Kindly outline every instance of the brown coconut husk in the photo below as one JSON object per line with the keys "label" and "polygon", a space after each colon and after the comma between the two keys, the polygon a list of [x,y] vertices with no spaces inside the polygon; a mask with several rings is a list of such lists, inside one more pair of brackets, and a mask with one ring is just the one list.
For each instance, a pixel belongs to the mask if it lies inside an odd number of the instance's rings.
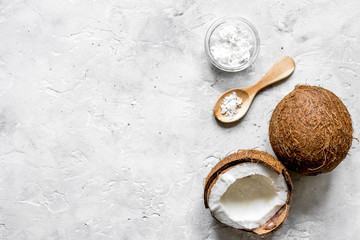
{"label": "brown coconut husk", "polygon": [[263,151],[253,150],[243,150],[232,154],[219,161],[218,165],[215,165],[207,177],[205,182],[204,195],[204,203],[206,208],[209,208],[208,202],[212,187],[213,187],[217,180],[220,174],[222,174],[233,167],[244,163],[263,164],[273,170],[278,174],[282,174],[284,177],[288,187],[288,194],[286,204],[270,219],[262,226],[258,228],[254,229],[239,229],[245,231],[252,232],[262,237],[265,237],[271,234],[280,228],[285,221],[288,215],[290,207],[290,201],[292,196],[292,192],[293,186],[289,175],[286,169],[283,164],[271,155]]}
{"label": "brown coconut husk", "polygon": [[335,94],[330,91],[320,87],[303,85],[299,85],[290,93],[282,99],[275,109],[270,120],[269,131],[270,142],[274,152],[287,168],[298,173],[305,175],[315,175],[332,171],[346,156],[351,146],[353,130],[351,117],[347,109],[343,103]]}

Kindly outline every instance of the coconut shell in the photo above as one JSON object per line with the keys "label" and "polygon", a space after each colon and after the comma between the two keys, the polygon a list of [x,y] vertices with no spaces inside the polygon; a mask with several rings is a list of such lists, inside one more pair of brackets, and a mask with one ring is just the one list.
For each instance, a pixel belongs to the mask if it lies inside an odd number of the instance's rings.
{"label": "coconut shell", "polygon": [[217,180],[220,174],[224,173],[233,167],[244,163],[263,164],[273,170],[278,174],[282,174],[287,184],[288,189],[288,193],[286,202],[284,206],[270,219],[263,225],[258,228],[254,229],[239,229],[244,231],[253,232],[261,237],[265,237],[271,234],[280,228],[280,227],[285,221],[288,215],[290,207],[290,201],[292,196],[292,192],[293,186],[289,175],[286,169],[283,164],[271,155],[265,152],[256,150],[243,150],[232,154],[219,161],[213,168],[210,172],[205,181],[204,196],[204,203],[206,208],[209,208],[208,202],[212,187],[213,187]]}
{"label": "coconut shell", "polygon": [[332,171],[346,156],[351,146],[353,130],[351,117],[347,109],[343,103],[335,94],[330,91],[320,87],[303,85],[299,85],[290,93],[282,99],[275,109],[270,120],[269,131],[270,142],[274,152],[288,169],[304,175],[315,175]]}

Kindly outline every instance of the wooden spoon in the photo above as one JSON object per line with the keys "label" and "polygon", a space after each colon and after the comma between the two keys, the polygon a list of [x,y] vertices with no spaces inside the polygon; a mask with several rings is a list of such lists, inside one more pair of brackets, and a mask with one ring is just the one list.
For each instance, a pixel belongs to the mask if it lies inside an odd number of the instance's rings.
{"label": "wooden spoon", "polygon": [[[294,60],[290,57],[286,56],[278,59],[268,72],[264,76],[261,80],[254,85],[249,87],[233,89],[227,91],[220,96],[216,102],[214,108],[214,114],[216,118],[220,121],[224,123],[229,123],[237,121],[245,115],[249,108],[254,98],[259,91],[264,88],[272,84],[282,80],[290,76],[293,72],[295,68],[295,64]],[[225,114],[221,114],[221,106],[224,98],[234,92],[242,99],[242,104],[238,108],[236,114],[232,117],[226,116]]]}

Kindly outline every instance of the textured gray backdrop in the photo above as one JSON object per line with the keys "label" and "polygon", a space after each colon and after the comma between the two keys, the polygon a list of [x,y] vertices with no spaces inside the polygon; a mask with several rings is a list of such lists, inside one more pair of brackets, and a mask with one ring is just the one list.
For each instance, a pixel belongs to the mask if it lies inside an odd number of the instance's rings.
{"label": "textured gray backdrop", "polygon": [[[268,138],[268,122],[275,105],[299,83],[323,86],[337,94],[349,109],[354,122],[355,136],[359,137],[360,1],[322,0],[256,0],[252,1],[238,0],[164,0],[160,1],[124,0],[119,1],[93,0],[0,0],[0,239],[28,240],[167,239],[247,239],[258,239],[254,236],[241,233],[216,222],[204,207],[202,197],[203,181],[213,165],[228,153],[240,149],[255,148],[273,153]],[[315,177],[303,177],[292,174],[295,189],[290,215],[282,229],[268,239],[355,240],[360,234],[360,159],[359,143],[354,140],[349,155],[334,172]],[[260,54],[252,67],[240,73],[228,74],[214,69],[206,58],[202,43],[207,29],[214,20],[225,16],[240,16],[249,19],[258,29],[261,40]],[[278,58],[285,55],[292,56],[298,65],[292,77],[279,85],[269,88],[256,97],[250,110],[240,123],[230,128],[218,125],[212,114],[213,103],[222,92],[231,88],[249,86],[259,80]]]}

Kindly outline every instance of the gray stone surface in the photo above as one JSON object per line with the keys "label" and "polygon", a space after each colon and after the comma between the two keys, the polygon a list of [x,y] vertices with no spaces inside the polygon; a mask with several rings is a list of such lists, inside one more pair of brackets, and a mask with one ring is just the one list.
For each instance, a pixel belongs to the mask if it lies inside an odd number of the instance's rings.
{"label": "gray stone surface", "polygon": [[[204,179],[214,164],[228,153],[240,149],[255,148],[273,153],[268,138],[268,122],[275,105],[298,84],[303,83],[322,86],[332,91],[342,99],[352,115],[356,137],[359,137],[360,43],[360,1],[320,0],[284,1],[240,0],[211,1],[199,0],[159,1],[123,0],[119,1],[51,0],[0,0],[0,239],[28,240],[85,239],[259,239],[252,235],[239,232],[218,223],[203,206],[202,193]],[[282,229],[268,239],[355,240],[360,234],[360,159],[359,143],[354,140],[349,156],[331,173],[313,177],[303,177],[292,174],[295,189],[290,215]],[[251,68],[239,73],[229,74],[214,69],[206,58],[203,43],[206,30],[215,19],[225,16],[241,16],[251,20],[258,30],[261,40],[260,54]],[[293,56],[298,67],[292,77],[281,84],[269,88],[256,97],[250,110],[240,123],[230,128],[221,127],[213,117],[212,108],[217,97],[227,89],[253,85],[278,58],[285,55]]]}

